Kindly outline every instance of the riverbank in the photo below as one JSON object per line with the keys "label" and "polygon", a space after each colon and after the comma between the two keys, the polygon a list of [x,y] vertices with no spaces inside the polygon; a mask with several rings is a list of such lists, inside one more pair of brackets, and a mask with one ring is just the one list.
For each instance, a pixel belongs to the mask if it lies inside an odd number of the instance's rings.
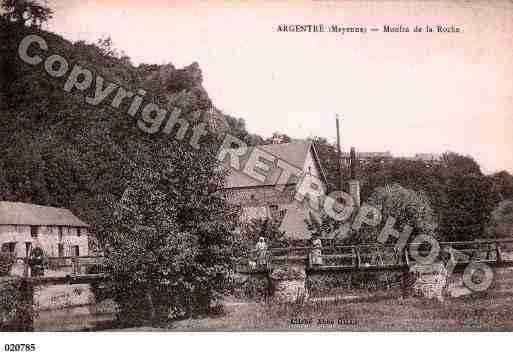
{"label": "riverbank", "polygon": [[219,330],[223,331],[256,330],[371,331],[508,331],[513,330],[513,298],[510,293],[496,293],[492,295],[469,296],[447,299],[442,303],[432,300],[390,298],[386,299],[376,298],[364,300],[355,299],[311,302],[301,305],[290,304],[286,305],[255,303],[232,303],[226,306],[224,316],[208,317],[179,321],[162,330],[193,331],[204,331]]}

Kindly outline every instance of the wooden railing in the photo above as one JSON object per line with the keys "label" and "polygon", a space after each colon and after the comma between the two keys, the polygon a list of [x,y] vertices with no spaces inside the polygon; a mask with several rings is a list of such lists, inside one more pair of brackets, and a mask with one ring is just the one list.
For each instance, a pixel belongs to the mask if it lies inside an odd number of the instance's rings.
{"label": "wooden railing", "polygon": [[[317,247],[309,246],[271,247],[266,250],[266,256],[265,265],[258,265],[256,258],[261,253],[257,250],[251,251],[249,258],[242,259],[237,265],[237,271],[245,272],[269,270],[276,266],[297,264],[306,266],[306,268],[339,269],[385,269],[408,267],[415,262],[410,250],[416,245],[410,244],[400,249],[393,245],[382,245],[378,244],[346,245],[336,245],[321,247],[322,265],[313,265],[312,260],[312,253]],[[449,242],[439,242],[440,250],[436,260],[453,261],[459,265],[472,262],[485,262],[493,265],[504,264],[513,265],[513,238],[505,238],[504,239]],[[420,256],[427,256],[431,250],[416,247]]]}
{"label": "wooden railing", "polygon": [[[45,273],[59,272],[61,271],[67,274],[77,275],[81,275],[93,273],[97,274],[102,272],[105,257],[97,255],[93,255],[91,256],[73,256],[51,257],[46,257],[44,261],[43,269]],[[30,258],[24,257],[17,257],[14,263],[23,263],[23,276],[28,277],[32,276],[31,265],[29,264]]]}

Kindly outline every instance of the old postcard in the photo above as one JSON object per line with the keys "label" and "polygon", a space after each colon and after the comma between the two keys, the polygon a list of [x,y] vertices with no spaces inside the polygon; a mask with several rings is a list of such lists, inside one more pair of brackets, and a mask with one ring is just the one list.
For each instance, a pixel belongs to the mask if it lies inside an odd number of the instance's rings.
{"label": "old postcard", "polygon": [[[0,332],[92,331],[99,332],[283,331],[287,332],[512,331],[513,319],[513,1],[493,1],[144,1],[40,1],[2,0],[0,4]],[[6,335],[4,352],[38,352],[37,343],[10,341]]]}

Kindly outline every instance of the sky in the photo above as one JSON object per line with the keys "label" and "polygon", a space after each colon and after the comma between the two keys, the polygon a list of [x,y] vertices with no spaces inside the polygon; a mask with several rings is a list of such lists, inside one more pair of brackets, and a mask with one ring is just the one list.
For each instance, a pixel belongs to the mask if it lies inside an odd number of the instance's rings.
{"label": "sky", "polygon": [[[513,173],[513,1],[390,1],[382,2],[335,0],[293,1],[261,1],[67,0],[50,0],[49,4],[56,13],[47,28],[71,40],[94,42],[101,37],[111,36],[115,47],[129,55],[134,63],[172,64],[180,68],[197,61],[202,69],[205,87],[217,108],[230,115],[244,119],[250,132],[268,137],[277,130],[295,138],[321,136],[335,142],[335,113],[341,117],[341,141],[343,151],[354,145],[358,151],[391,151],[394,156],[410,156],[416,153],[437,153],[452,151],[474,157],[486,174],[505,169]],[[367,27],[367,33],[339,33],[277,32],[278,25],[315,24]],[[460,33],[412,33],[414,25],[454,25],[460,29]],[[385,33],[383,25],[410,27],[408,33]],[[373,26],[381,31],[370,32]]]}

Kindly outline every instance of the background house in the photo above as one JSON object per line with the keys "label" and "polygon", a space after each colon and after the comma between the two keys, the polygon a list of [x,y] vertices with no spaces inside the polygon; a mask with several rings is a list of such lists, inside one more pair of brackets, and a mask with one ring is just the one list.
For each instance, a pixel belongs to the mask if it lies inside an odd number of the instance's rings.
{"label": "background house", "polygon": [[[277,182],[282,170],[274,164],[264,184],[240,171],[231,170],[228,176],[224,187],[228,194],[229,203],[242,206],[242,220],[249,221],[253,218],[274,217],[281,222],[280,229],[286,232],[287,236],[298,239],[311,238],[304,219],[308,218],[310,210],[306,201],[302,203],[294,200],[296,193],[296,186],[299,182],[299,177],[291,176],[285,184],[278,187]],[[264,145],[248,148],[247,154],[240,159],[243,169],[252,151],[256,148],[269,153],[295,167],[320,179],[324,185],[322,191],[326,194],[326,179],[313,143],[309,141],[297,141],[292,143]]]}
{"label": "background house", "polygon": [[[377,163],[386,164],[390,163],[393,159],[393,157],[390,151],[384,152],[357,152],[357,158],[359,165],[365,166],[365,165],[373,163]],[[349,168],[351,161],[351,156],[350,152],[341,152],[341,162],[344,167]]]}
{"label": "background house", "polygon": [[1,250],[15,253],[17,257],[25,257],[29,252],[31,248],[40,247],[51,257],[64,256],[79,256],[88,255],[88,225],[79,219],[67,209],[43,206],[25,203],[0,201],[0,242]]}

